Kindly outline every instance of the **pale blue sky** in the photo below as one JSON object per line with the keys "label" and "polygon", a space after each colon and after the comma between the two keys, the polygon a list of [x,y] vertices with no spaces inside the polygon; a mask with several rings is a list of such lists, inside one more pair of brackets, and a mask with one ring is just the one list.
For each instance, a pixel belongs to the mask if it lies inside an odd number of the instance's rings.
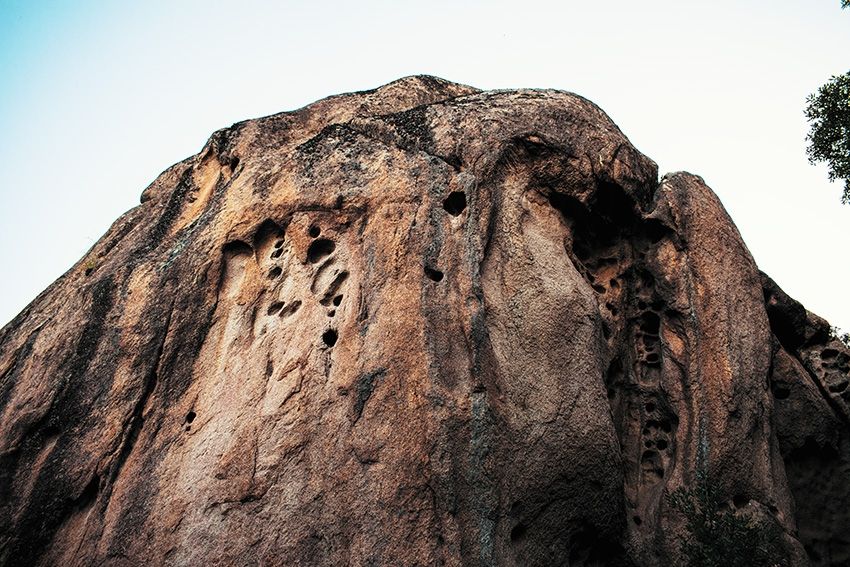
{"label": "pale blue sky", "polygon": [[804,98],[830,77],[850,69],[850,10],[840,10],[840,0],[605,1],[446,2],[362,1],[355,2],[163,1],[127,2],[0,0],[0,266],[0,325],[8,321],[52,281],[78,260],[120,214],[138,203],[140,192],[166,167],[198,151],[213,131],[239,120],[296,108],[326,95],[378,86],[404,75],[427,73],[483,88],[544,87],[575,91],[601,105],[641,151],[657,161],[662,171],[687,170],[703,176],[722,199],[762,269],[799,300],[837,325],[850,329],[848,241],[850,237],[850,206],[839,205],[840,185],[827,183],[825,167],[810,167],[805,156]]}

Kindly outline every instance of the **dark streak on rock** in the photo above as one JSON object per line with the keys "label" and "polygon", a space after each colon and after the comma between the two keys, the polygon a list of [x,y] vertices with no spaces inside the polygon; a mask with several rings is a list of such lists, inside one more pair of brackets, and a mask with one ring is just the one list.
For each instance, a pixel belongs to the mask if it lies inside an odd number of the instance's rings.
{"label": "dark streak on rock", "polygon": [[[65,461],[71,454],[70,441],[56,445],[39,471],[32,490],[23,506],[23,512],[19,517],[21,522],[14,527],[18,536],[10,541],[0,559],[14,558],[17,565],[29,565],[36,564],[56,531],[73,512],[85,490],[77,488],[78,477]],[[61,389],[44,419],[47,423],[62,423],[68,428],[79,425],[86,418],[94,397],[86,386],[91,383],[97,384],[96,380],[86,379],[86,375],[93,360],[105,330],[105,321],[113,305],[113,293],[114,285],[111,278],[107,277],[94,285],[90,307],[90,312],[75,349],[64,367],[64,380],[56,386]],[[31,463],[41,447],[31,442],[22,447],[20,458]],[[17,471],[3,463],[4,473],[16,476]],[[26,464],[15,459],[16,468]]]}
{"label": "dark streak on rock", "polygon": [[174,222],[179,216],[187,196],[194,188],[193,176],[194,168],[187,168],[182,174],[179,182],[172,192],[167,203],[164,207],[157,222],[151,230],[147,238],[143,240],[143,244],[134,252],[133,257],[140,258],[158,247],[171,228]]}
{"label": "dark streak on rock", "polygon": [[166,319],[152,364],[143,384],[143,390],[135,405],[125,428],[126,434],[120,450],[110,469],[109,476],[109,484],[113,487],[116,480],[134,447],[144,423],[143,411],[148,400],[156,388],[159,381],[161,362],[164,348],[172,318],[173,302]]}
{"label": "dark streak on rock", "polygon": [[386,368],[380,368],[360,375],[357,380],[355,386],[355,390],[356,396],[353,409],[354,413],[353,425],[361,418],[365,405],[372,395],[376,386],[378,381],[383,379],[386,374]]}

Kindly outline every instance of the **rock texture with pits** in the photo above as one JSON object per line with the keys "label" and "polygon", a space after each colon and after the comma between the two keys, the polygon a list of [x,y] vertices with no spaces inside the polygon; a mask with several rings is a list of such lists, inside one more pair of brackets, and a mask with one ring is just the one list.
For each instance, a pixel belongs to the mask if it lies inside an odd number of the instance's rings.
{"label": "rock texture with pits", "polygon": [[0,331],[0,565],[627,565],[653,567],[684,564],[678,544],[685,522],[666,497],[707,469],[732,509],[779,528],[788,565],[846,565],[850,560],[850,425],[849,350],[830,336],[828,323],[805,310],[759,270],[722,205],[699,177],[681,172],[663,177],[597,106],[574,94],[543,90],[482,91],[429,77],[408,77],[372,91],[330,97],[297,111],[246,121],[215,133],[199,154],[166,169],[82,260]]}

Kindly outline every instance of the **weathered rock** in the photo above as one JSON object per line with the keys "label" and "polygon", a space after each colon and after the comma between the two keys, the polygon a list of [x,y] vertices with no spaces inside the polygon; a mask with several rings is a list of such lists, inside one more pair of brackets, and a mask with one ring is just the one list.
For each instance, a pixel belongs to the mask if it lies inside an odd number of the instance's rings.
{"label": "weathered rock", "polygon": [[83,259],[0,332],[0,557],[5,565],[666,565],[683,563],[678,542],[685,524],[666,496],[707,469],[732,507],[782,530],[788,564],[843,565],[850,561],[850,418],[847,347],[829,337],[828,327],[760,273],[719,200],[698,177],[682,173],[657,178],[657,166],[634,148],[600,108],[571,93],[527,90],[486,92],[428,77],[411,77],[373,91],[332,97],[297,111],[249,121],[215,133],[201,153],[165,171]]}

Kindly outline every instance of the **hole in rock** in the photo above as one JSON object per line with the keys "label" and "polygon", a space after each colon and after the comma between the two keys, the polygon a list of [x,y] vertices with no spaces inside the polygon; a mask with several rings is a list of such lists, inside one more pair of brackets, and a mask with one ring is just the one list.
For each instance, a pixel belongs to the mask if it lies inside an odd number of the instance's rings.
{"label": "hole in rock", "polygon": [[271,279],[275,279],[281,275],[282,273],[282,268],[275,266],[275,267],[271,268],[268,273],[268,278]]}
{"label": "hole in rock", "polygon": [[655,312],[646,312],[642,314],[640,328],[643,332],[649,335],[657,336],[660,329],[660,318]]}
{"label": "hole in rock", "polygon": [[515,542],[523,538],[527,532],[527,527],[524,523],[519,523],[511,530],[510,537],[511,541]]}
{"label": "hole in rock", "polygon": [[593,284],[592,287],[595,291],[601,294],[606,292],[606,288],[603,285],[599,284]]}
{"label": "hole in rock", "polygon": [[328,286],[323,296],[320,301],[320,305],[328,306],[332,303],[333,299],[337,293],[349,276],[349,272],[344,270],[336,275],[333,280]]}
{"label": "hole in rock", "polygon": [[318,237],[321,233],[321,229],[316,225],[311,225],[308,230],[308,233],[310,237],[314,238]]}
{"label": "hole in rock", "polygon": [[283,245],[284,242],[281,238],[274,243],[274,248],[281,248]]}
{"label": "hole in rock", "polygon": [[633,520],[635,524],[639,526],[640,525],[642,524],[642,521],[640,517],[638,516],[633,516]]}
{"label": "hole in rock", "polygon": [[273,251],[270,256],[271,259],[275,259],[279,258],[282,254],[283,250],[279,248]]}
{"label": "hole in rock", "polygon": [[647,448],[651,448],[654,446],[654,442],[651,440],[647,440],[644,442],[644,446]]}
{"label": "hole in rock", "polygon": [[659,439],[656,443],[656,445],[657,449],[661,450],[665,450],[668,446],[668,445],[667,441],[663,439]]}
{"label": "hole in rock", "polygon": [[846,390],[849,382],[845,381],[840,383],[831,385],[828,388],[830,392],[834,393],[838,393],[842,392]]}
{"label": "hole in rock", "polygon": [[645,408],[647,413],[652,413],[656,410],[656,406],[653,402],[650,402],[646,403]]}
{"label": "hole in rock", "polygon": [[750,502],[750,498],[742,494],[738,494],[733,497],[733,505],[737,508],[742,508],[746,506]]}
{"label": "hole in rock", "polygon": [[222,253],[227,260],[232,259],[238,256],[243,256],[252,255],[254,252],[253,248],[243,241],[236,240],[225,244],[222,248]]}
{"label": "hole in rock", "polygon": [[790,395],[790,388],[783,384],[777,383],[772,383],[772,392],[775,398],[781,400],[787,399]]}
{"label": "hole in rock", "polygon": [[280,312],[280,317],[282,318],[287,317],[295,313],[300,307],[302,303],[300,300],[296,300],[284,308]]}
{"label": "hole in rock", "polygon": [[650,288],[654,287],[655,283],[655,279],[653,275],[646,271],[641,271],[639,275],[639,282],[642,287],[646,288]]}
{"label": "hole in rock", "polygon": [[444,200],[443,205],[444,209],[452,216],[458,216],[466,209],[466,197],[464,192],[455,191],[450,193],[448,197]]}
{"label": "hole in rock", "polygon": [[821,352],[821,358],[824,359],[830,359],[836,357],[838,353],[838,351],[834,349],[830,348],[827,348],[822,351]]}
{"label": "hole in rock", "polygon": [[270,219],[266,219],[260,226],[255,233],[253,239],[253,247],[255,250],[259,250],[263,247],[265,243],[274,242],[276,247],[277,242],[281,242],[282,247],[285,232],[283,228],[274,221]]}
{"label": "hole in rock", "polygon": [[444,276],[443,272],[426,266],[424,269],[426,276],[433,281],[438,282],[442,280]]}
{"label": "hole in rock", "polygon": [[331,310],[327,313],[328,317],[334,317],[336,312],[335,310]]}
{"label": "hole in rock", "polygon": [[283,302],[274,302],[268,307],[267,311],[267,315],[274,315],[280,311],[283,308],[284,304]]}
{"label": "hole in rock", "polygon": [[670,422],[666,421],[662,421],[660,425],[661,429],[666,433],[670,433],[672,429],[671,426]]}
{"label": "hole in rock", "polygon": [[337,341],[338,337],[337,331],[333,329],[328,329],[323,333],[322,338],[323,342],[329,347],[333,347]]}
{"label": "hole in rock", "polygon": [[185,419],[186,423],[191,424],[194,420],[196,417],[196,413],[193,411],[189,411],[186,416]]}
{"label": "hole in rock", "polygon": [[332,302],[334,306],[340,306],[341,303],[343,298],[343,295],[337,295],[333,300]]}
{"label": "hole in rock", "polygon": [[653,364],[659,362],[659,355],[656,353],[649,353],[646,357],[646,362],[650,364]]}
{"label": "hole in rock", "polygon": [[325,257],[331,254],[335,249],[335,244],[332,240],[326,239],[319,239],[312,242],[308,248],[307,255],[307,260],[311,263],[316,263]]}
{"label": "hole in rock", "polygon": [[596,195],[596,201],[594,209],[600,216],[610,224],[617,226],[627,226],[631,221],[634,216],[635,205],[629,198],[623,188],[615,183],[604,181],[598,184]]}
{"label": "hole in rock", "polygon": [[610,279],[609,284],[609,285],[612,289],[616,289],[619,288],[619,282],[615,279]]}

